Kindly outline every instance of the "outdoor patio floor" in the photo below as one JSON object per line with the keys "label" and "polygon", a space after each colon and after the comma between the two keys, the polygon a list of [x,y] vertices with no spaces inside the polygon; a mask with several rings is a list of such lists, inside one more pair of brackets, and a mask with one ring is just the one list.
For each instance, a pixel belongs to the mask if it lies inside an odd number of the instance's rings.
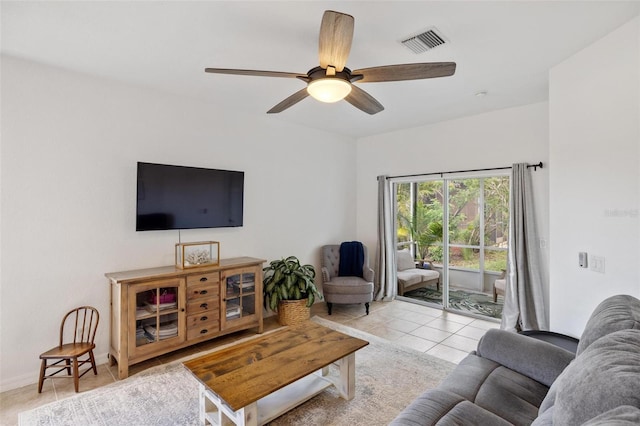
{"label": "outdoor patio floor", "polygon": [[[497,302],[493,302],[493,294],[474,291],[462,287],[451,286],[449,292],[449,308],[464,313],[479,315],[490,318],[500,319],[502,314],[504,300],[502,296],[498,296]],[[405,293],[403,297],[407,298],[407,301],[415,300],[427,303],[434,306],[442,307],[442,291],[438,291],[435,287],[430,286],[409,291]]]}

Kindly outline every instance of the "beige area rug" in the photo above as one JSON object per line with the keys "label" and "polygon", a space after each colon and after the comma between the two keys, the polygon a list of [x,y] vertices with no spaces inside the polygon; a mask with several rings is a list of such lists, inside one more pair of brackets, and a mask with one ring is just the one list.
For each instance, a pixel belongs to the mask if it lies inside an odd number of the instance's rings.
{"label": "beige area rug", "polygon": [[[330,388],[307,402],[271,422],[272,426],[287,425],[323,426],[332,425],[386,425],[407,405],[424,390],[434,387],[454,368],[454,364],[439,359],[398,345],[384,339],[317,317],[312,319],[320,324],[371,342],[356,353],[356,396],[350,402],[340,398],[334,388]],[[178,361],[168,364],[151,368],[121,381],[19,414],[19,425],[137,425],[198,425],[198,386],[196,380]],[[331,366],[330,375],[338,375],[337,367]]]}

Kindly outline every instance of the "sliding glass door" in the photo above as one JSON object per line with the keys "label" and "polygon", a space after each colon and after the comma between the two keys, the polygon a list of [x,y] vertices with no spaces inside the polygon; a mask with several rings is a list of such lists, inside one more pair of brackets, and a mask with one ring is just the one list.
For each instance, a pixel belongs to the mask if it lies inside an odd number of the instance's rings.
{"label": "sliding glass door", "polygon": [[432,292],[430,287],[419,288],[411,292],[411,296],[433,304],[442,305],[442,272],[444,256],[443,243],[443,222],[445,193],[443,180],[432,180],[428,181],[397,183],[396,188],[397,210],[396,214],[397,244],[399,250],[408,250],[416,261],[416,267],[421,269],[430,268],[440,273],[440,283]]}
{"label": "sliding glass door", "polygon": [[398,250],[409,250],[416,261],[416,268],[431,268],[440,274],[440,286],[426,285],[407,292],[404,296],[411,299],[463,312],[500,319],[503,301],[501,296],[494,297],[493,283],[506,271],[509,213],[509,177],[505,175],[472,177],[468,176],[396,183],[396,222]]}

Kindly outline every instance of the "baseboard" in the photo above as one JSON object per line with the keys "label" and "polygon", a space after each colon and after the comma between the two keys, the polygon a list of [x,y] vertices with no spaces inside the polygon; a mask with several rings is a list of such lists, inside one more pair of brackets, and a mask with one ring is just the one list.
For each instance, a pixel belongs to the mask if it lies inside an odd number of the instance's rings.
{"label": "baseboard", "polygon": [[[0,380],[0,393],[19,388],[30,385],[37,384],[40,372],[39,369],[30,373],[26,373],[22,375],[9,378]],[[106,351],[105,353],[96,355],[96,359],[97,365],[101,365],[108,362],[108,354]],[[107,360],[104,362],[100,362],[101,359]]]}

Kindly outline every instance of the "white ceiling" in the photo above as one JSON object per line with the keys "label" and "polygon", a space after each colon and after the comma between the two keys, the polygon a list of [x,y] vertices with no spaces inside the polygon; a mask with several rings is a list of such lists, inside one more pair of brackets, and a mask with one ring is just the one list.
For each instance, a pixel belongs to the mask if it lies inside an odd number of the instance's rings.
{"label": "white ceiling", "polygon": [[[269,115],[268,120],[278,120],[356,137],[371,135],[509,107],[544,101],[548,95],[548,69],[640,14],[640,2],[590,1],[449,1],[401,2],[397,1],[289,2],[198,1],[190,2],[121,1],[105,2],[82,1],[54,2],[2,1],[2,53],[86,73],[206,100],[244,113],[265,115],[266,111],[286,97],[304,87],[304,82],[292,79],[206,74],[204,67],[238,68],[303,73],[318,65],[317,38],[323,11],[329,8],[355,16],[355,34],[347,66],[352,69],[383,65],[419,62],[455,61],[458,69],[453,77],[414,81],[360,84],[362,88],[384,104],[385,110],[371,117],[343,101],[333,104],[322,104],[309,97],[282,113]],[[434,26],[448,39],[449,43],[417,56],[400,44],[398,40]],[[478,91],[488,91],[485,97],[474,96]]]}

